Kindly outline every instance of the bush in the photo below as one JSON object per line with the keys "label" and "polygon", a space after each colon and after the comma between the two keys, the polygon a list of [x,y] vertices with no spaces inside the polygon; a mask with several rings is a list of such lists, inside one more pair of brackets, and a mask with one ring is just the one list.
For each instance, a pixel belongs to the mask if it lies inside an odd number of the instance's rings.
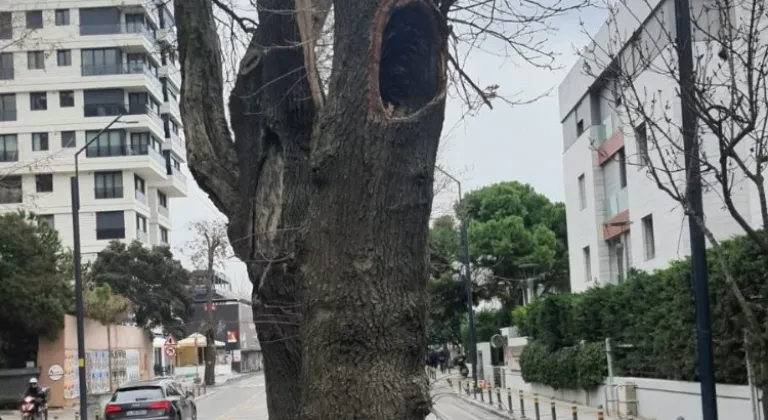
{"label": "bush", "polygon": [[603,347],[598,343],[588,343],[560,348],[553,351],[541,342],[533,341],[523,348],[520,358],[520,363],[523,378],[526,382],[541,383],[557,389],[593,389],[602,383],[607,371]]}
{"label": "bush", "polygon": [[[604,339],[610,337],[615,344],[615,371],[617,375],[649,377],[664,379],[696,381],[696,338],[689,260],[673,262],[668,268],[651,273],[633,271],[624,283],[587,290],[583,293],[552,295],[534,302],[525,309],[514,312],[515,322],[533,341],[524,351],[520,362],[524,378],[558,388],[589,388],[601,383],[605,373]],[[768,306],[768,257],[747,238],[735,238],[722,244],[717,253],[710,251],[708,257],[713,340],[717,381],[722,383],[741,384],[746,383],[743,341],[745,323],[739,307],[715,258],[723,258],[745,295],[751,297],[764,324]],[[768,383],[768,372],[758,371],[758,383]],[[768,357],[765,349],[756,349],[754,360],[761,360],[756,356]],[[583,340],[587,345],[573,350]]]}

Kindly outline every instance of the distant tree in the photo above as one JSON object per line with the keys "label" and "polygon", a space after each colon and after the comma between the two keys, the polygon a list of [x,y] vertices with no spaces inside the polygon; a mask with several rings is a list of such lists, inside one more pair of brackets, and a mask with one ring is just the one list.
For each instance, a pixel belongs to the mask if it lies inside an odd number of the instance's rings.
{"label": "distant tree", "polygon": [[465,288],[458,276],[458,259],[459,237],[453,216],[441,216],[434,221],[429,233],[430,279],[427,285],[428,300],[427,339],[429,344],[439,345],[448,344],[460,344],[464,341],[461,336],[461,326],[467,316],[467,308]]}
{"label": "distant tree", "polygon": [[554,203],[545,196],[535,191],[530,185],[513,181],[490,185],[467,194],[465,201],[467,215],[470,222],[469,231],[470,252],[473,269],[478,270],[478,291],[484,299],[498,298],[505,309],[503,313],[510,314],[513,307],[521,303],[527,280],[533,279],[540,293],[568,290],[569,284],[565,206],[561,203]]}
{"label": "distant tree", "polygon": [[9,360],[15,358],[9,354],[19,349],[18,338],[27,336],[55,338],[64,326],[64,315],[70,310],[73,299],[73,291],[71,287],[72,271],[72,261],[70,255],[62,246],[56,231],[30,213],[14,212],[0,215],[0,291],[0,355],[0,359]]}
{"label": "distant tree", "polygon": [[84,295],[86,315],[90,318],[98,321],[107,328],[108,363],[110,375],[110,390],[113,390],[117,385],[112,363],[111,330],[112,326],[126,321],[133,311],[133,303],[128,299],[120,295],[113,293],[108,283],[90,287]]}
{"label": "distant tree", "polygon": [[212,220],[210,221],[198,221],[191,224],[190,229],[196,237],[185,245],[185,249],[196,268],[205,270],[206,300],[206,321],[203,328],[206,337],[205,366],[204,380],[207,385],[215,385],[215,327],[214,312],[211,310],[214,291],[214,268],[223,266],[223,263],[230,251],[226,225],[222,220]]}
{"label": "distant tree", "polygon": [[105,249],[100,252],[88,271],[89,280],[95,285],[109,285],[112,292],[123,296],[133,303],[135,316],[137,324],[145,328],[161,327],[170,332],[183,335],[183,326],[188,320],[191,301],[186,289],[189,273],[184,269],[179,261],[174,259],[171,250],[165,246],[145,247],[138,240],[128,245],[113,240]]}

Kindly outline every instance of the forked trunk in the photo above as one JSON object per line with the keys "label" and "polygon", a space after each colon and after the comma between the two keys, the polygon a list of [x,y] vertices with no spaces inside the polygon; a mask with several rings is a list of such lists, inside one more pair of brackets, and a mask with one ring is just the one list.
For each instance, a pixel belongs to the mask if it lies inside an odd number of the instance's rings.
{"label": "forked trunk", "polygon": [[312,153],[313,194],[305,252],[305,312],[302,326],[304,419],[351,419],[406,420],[425,418],[431,410],[425,366],[426,348],[426,285],[428,277],[427,233],[431,209],[434,165],[444,116],[444,27],[431,2],[416,0],[395,1],[343,0],[335,3],[335,71],[343,66],[346,71],[333,73],[330,98],[321,115]]}

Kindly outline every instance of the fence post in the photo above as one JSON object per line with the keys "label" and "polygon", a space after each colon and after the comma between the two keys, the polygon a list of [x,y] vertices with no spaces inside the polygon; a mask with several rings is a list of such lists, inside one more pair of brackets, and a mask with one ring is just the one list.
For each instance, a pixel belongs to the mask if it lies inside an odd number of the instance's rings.
{"label": "fence post", "polygon": [[483,389],[481,388],[480,387],[479,393],[481,402],[484,402],[485,401]]}
{"label": "fence post", "polygon": [[525,419],[526,418],[525,413],[524,394],[522,390],[520,390],[519,393],[520,409],[521,415],[521,419]]}
{"label": "fence post", "polygon": [[502,388],[498,387],[496,389],[496,395],[499,409],[503,409],[503,407],[501,395],[501,389]]}
{"label": "fence post", "polygon": [[511,414],[513,413],[512,394],[512,390],[508,388],[507,391],[508,403],[510,415]]}
{"label": "fence post", "polygon": [[556,404],[554,400],[554,398],[550,403],[551,410],[551,414],[552,420],[557,420],[556,408]]}
{"label": "fence post", "polygon": [[600,405],[598,407],[597,419],[600,420],[604,420],[604,414],[603,407],[604,406]]}
{"label": "fence post", "polygon": [[535,420],[540,420],[540,413],[539,400],[537,395],[535,393],[534,395],[534,404]]}
{"label": "fence post", "polygon": [[574,420],[578,420],[578,414],[577,407],[578,406],[574,405],[572,407],[572,419]]}
{"label": "fence post", "polygon": [[488,389],[488,401],[491,406],[493,405],[493,391],[492,387],[489,386]]}

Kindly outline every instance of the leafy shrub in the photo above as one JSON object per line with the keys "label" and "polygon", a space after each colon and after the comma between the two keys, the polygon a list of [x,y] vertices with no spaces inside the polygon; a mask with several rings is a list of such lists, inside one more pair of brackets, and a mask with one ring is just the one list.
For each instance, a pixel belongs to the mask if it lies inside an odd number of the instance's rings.
{"label": "leafy shrub", "polygon": [[[534,341],[523,351],[520,362],[524,379],[559,388],[589,388],[601,383],[605,373],[604,339],[611,338],[614,343],[615,371],[617,375],[649,377],[664,379],[696,381],[696,335],[689,260],[672,262],[668,268],[651,273],[632,271],[623,284],[606,286],[575,294],[560,294],[545,297],[514,313],[515,324]],[[745,296],[750,296],[764,326],[768,305],[768,257],[748,239],[740,237],[723,242],[719,251],[709,251],[709,277],[713,340],[717,381],[723,383],[742,384],[747,382],[743,342],[745,322],[740,308],[725,280],[717,258],[723,258]],[[758,384],[768,383],[768,372],[757,366],[756,371]],[[768,359],[768,349],[753,349],[754,360]],[[588,344],[574,351],[582,340]]]}

